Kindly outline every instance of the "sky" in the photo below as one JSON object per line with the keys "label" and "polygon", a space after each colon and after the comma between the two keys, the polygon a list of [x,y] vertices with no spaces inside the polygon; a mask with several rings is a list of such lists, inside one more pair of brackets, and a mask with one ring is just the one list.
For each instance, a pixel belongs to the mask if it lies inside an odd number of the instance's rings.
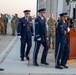
{"label": "sky", "polygon": [[0,0],[0,13],[4,13],[3,14],[7,13],[12,15],[16,13],[18,13],[21,18],[24,14],[23,13],[24,10],[29,9],[31,10],[31,15],[33,15],[31,16],[36,15],[36,0]]}

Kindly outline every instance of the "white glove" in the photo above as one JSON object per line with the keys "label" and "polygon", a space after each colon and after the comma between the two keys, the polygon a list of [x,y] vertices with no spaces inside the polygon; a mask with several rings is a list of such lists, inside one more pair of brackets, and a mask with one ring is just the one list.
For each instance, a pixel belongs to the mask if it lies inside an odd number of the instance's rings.
{"label": "white glove", "polygon": [[64,31],[64,36],[66,33],[66,31]]}
{"label": "white glove", "polygon": [[68,32],[70,32],[70,28],[69,27],[67,28]]}
{"label": "white glove", "polygon": [[41,41],[41,38],[36,39],[39,41]]}
{"label": "white glove", "polygon": [[21,36],[18,36],[19,39],[21,39]]}
{"label": "white glove", "polygon": [[47,40],[49,40],[49,38],[47,36]]}

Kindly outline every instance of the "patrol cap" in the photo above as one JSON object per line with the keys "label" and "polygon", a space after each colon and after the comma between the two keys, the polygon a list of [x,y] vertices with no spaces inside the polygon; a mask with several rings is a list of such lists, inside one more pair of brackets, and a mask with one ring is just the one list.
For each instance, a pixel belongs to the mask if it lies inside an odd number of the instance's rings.
{"label": "patrol cap", "polygon": [[32,11],[28,10],[24,10],[23,12],[26,14]]}
{"label": "patrol cap", "polygon": [[38,10],[39,13],[42,12],[46,11],[46,9],[44,8]]}
{"label": "patrol cap", "polygon": [[69,13],[62,13],[58,15],[62,16],[60,17],[67,15]]}

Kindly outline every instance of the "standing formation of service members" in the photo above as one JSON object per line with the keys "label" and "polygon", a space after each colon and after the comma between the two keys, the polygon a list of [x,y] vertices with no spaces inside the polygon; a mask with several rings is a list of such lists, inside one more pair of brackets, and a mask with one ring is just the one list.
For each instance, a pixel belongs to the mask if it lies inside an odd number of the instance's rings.
{"label": "standing formation of service members", "polygon": [[[48,39],[49,37],[48,42],[48,47],[52,49],[55,49],[55,40],[56,30],[57,22],[54,18],[54,14],[52,14],[51,13],[50,18],[47,23],[48,25]],[[53,47],[50,47],[50,43],[52,46]],[[52,44],[51,42],[52,39]]]}
{"label": "standing formation of service members", "polygon": [[6,14],[2,15],[4,14],[0,14],[1,15],[0,20],[0,35],[6,35],[7,33],[7,29],[8,17],[7,19]]}
{"label": "standing formation of service members", "polygon": [[33,65],[38,66],[40,65],[37,63],[37,58],[38,54],[41,44],[42,44],[44,48],[43,51],[41,59],[41,63],[47,65],[49,65],[49,62],[48,64],[46,60],[47,56],[48,48],[47,39],[47,35],[46,22],[45,14],[46,14],[45,10],[46,10],[44,7],[43,9],[39,9],[38,12],[39,12],[39,16],[35,19],[35,40],[34,38],[35,42],[35,46],[33,54]]}
{"label": "standing formation of service members", "polygon": [[[20,19],[19,20],[18,25],[17,34],[19,37],[21,42],[20,51],[20,55],[21,61],[24,61],[24,57],[26,56],[26,59],[29,60],[30,58],[29,59],[29,54],[32,44],[32,38],[31,27],[33,26],[32,23],[33,25],[32,20],[30,17],[30,12],[32,11],[28,10],[25,10],[24,13],[24,17]],[[27,42],[27,46],[26,51],[25,53],[25,48]]]}
{"label": "standing formation of service members", "polygon": [[14,15],[11,21],[11,25],[12,31],[12,36],[15,36],[16,34],[18,22],[19,17],[18,19],[18,14],[15,14],[15,17]]}
{"label": "standing formation of service members", "polygon": [[[61,19],[58,23],[57,30],[58,34],[57,32],[57,43],[58,49],[56,55],[55,68],[59,69],[68,68],[68,66],[66,66],[67,61],[69,57],[69,51],[70,53],[68,42],[68,37],[67,36],[70,31],[70,30],[65,21],[67,20],[67,13],[61,13],[60,15]],[[61,59],[61,60],[60,61],[60,59]]]}

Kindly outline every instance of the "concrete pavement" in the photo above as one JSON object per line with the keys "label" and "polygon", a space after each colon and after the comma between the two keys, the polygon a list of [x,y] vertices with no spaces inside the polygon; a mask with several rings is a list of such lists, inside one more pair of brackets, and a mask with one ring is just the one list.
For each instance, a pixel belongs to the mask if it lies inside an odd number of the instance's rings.
{"label": "concrete pavement", "polygon": [[34,40],[33,43],[29,57],[30,57],[29,65],[28,67],[28,62],[25,57],[25,61],[24,62],[20,61],[20,40],[16,37],[11,36],[11,30],[10,21],[8,24],[8,32],[6,33],[9,33],[5,36],[0,36],[0,40],[1,38],[0,43],[0,51],[1,49],[0,54],[0,63],[1,61],[0,66],[0,68],[6,69],[2,72],[0,72],[0,75],[76,75],[76,62],[74,62],[70,64],[68,64],[69,68],[69,69],[58,70],[54,68],[55,63],[54,54],[55,53],[54,50],[50,50],[50,53],[48,53],[47,62],[51,63],[50,64],[49,66],[42,65],[40,62],[41,55],[43,50],[41,49],[43,49],[42,45],[39,52],[38,59],[39,67],[37,67],[33,66],[32,61],[33,63],[33,56],[34,44]]}
{"label": "concrete pavement", "polygon": [[38,58],[38,62],[40,66],[38,67],[33,66],[32,63],[32,58],[33,54],[32,56],[34,47],[34,43],[33,41],[33,46],[30,53],[30,58],[31,60],[29,62],[29,67],[28,64],[28,60],[27,62],[25,58],[25,61],[21,62],[23,61],[20,61],[20,51],[19,50],[20,46],[20,42],[18,38],[18,41],[17,41],[12,49],[6,58],[3,62],[3,63],[0,64],[0,68],[1,67],[5,69],[3,72],[0,72],[0,75],[2,74],[4,74],[2,75],[7,74],[11,75],[14,74],[18,75],[16,74],[24,75],[22,74],[27,75],[31,74],[29,75],[39,74],[44,75],[42,74],[47,75],[70,75],[68,74],[72,75],[76,75],[76,63],[74,63],[68,64],[69,68],[70,69],[66,69],[60,70],[54,68],[55,63],[54,60],[55,62],[54,57],[54,50],[51,50],[51,53],[48,53],[47,61],[51,64],[48,66],[43,65],[40,63],[40,59],[42,51],[42,47],[41,47]]}
{"label": "concrete pavement", "polygon": [[10,35],[12,34],[11,24],[10,19],[7,25],[7,35],[3,36],[4,35],[0,35],[0,40],[1,38],[0,43],[0,55],[4,50],[10,43],[14,38],[15,37]]}
{"label": "concrete pavement", "polygon": [[11,20],[9,20],[7,26],[7,35],[3,36],[4,35],[0,35],[0,63],[4,60],[10,51],[13,46],[13,44],[14,44],[16,40],[16,36],[11,36],[12,32],[11,25]]}

